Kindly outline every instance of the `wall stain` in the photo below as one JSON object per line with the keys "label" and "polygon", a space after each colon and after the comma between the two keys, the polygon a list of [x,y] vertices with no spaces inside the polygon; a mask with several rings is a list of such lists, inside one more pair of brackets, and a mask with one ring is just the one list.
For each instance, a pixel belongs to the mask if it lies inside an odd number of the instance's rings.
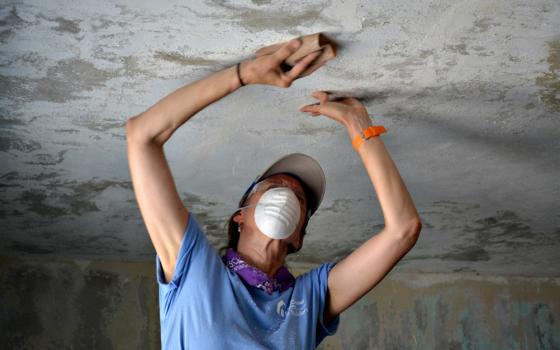
{"label": "wall stain", "polygon": [[349,211],[355,204],[357,202],[363,201],[361,200],[363,199],[343,198],[339,198],[334,200],[333,200],[331,205],[329,206],[322,206],[321,209],[322,212],[345,213]]}
{"label": "wall stain", "polygon": [[85,98],[77,95],[83,91],[90,91],[97,87],[104,87],[105,82],[116,77],[116,72],[96,68],[94,64],[88,61],[77,58],[58,60],[53,66],[48,67],[45,76],[41,78],[31,78],[0,75],[0,93],[5,96],[18,103],[34,101],[46,101],[58,103],[63,103]]}
{"label": "wall stain", "polygon": [[34,161],[23,162],[26,164],[35,165],[56,165],[62,163],[64,160],[64,154],[69,150],[63,150],[58,152],[56,157],[51,154],[45,153],[37,153],[33,154],[33,158],[36,160]]}
{"label": "wall stain", "polygon": [[10,37],[14,34],[16,29],[17,29],[27,22],[22,19],[17,13],[16,5],[13,5],[10,11],[7,16],[0,20],[0,27],[7,27],[7,29],[2,28],[0,31],[0,43],[6,43]]}
{"label": "wall stain", "polygon": [[198,209],[192,209],[191,213],[195,216],[207,238],[214,247],[220,251],[225,249],[228,241],[228,230],[229,216],[216,216],[212,215],[207,211],[202,210]]}
{"label": "wall stain", "polygon": [[[74,348],[101,348],[108,349],[112,348],[111,341],[104,331],[106,319],[106,315],[114,313],[118,304],[122,303],[121,295],[118,291],[120,287],[119,278],[117,274],[98,271],[90,271],[84,278],[84,282],[87,288],[83,288],[77,293],[76,297],[80,302],[76,304],[79,314],[83,316],[77,320],[79,322],[76,327],[76,336],[74,339]],[[91,305],[99,305],[92,309]]]}
{"label": "wall stain", "polygon": [[560,40],[556,40],[554,41],[548,42],[549,50],[549,55],[547,59],[549,66],[549,72],[544,72],[535,79],[536,85],[540,87],[539,91],[540,99],[547,107],[556,112],[560,112]]}
{"label": "wall stain", "polygon": [[0,127],[5,127],[17,125],[18,126],[26,125],[27,124],[20,119],[14,118],[9,118],[3,115],[0,115]]}
{"label": "wall stain", "polygon": [[344,332],[337,333],[342,344],[352,344],[352,349],[366,349],[377,348],[380,344],[379,335],[383,327],[381,318],[387,315],[379,315],[377,303],[368,301],[364,299],[359,299],[350,310],[341,315],[341,324],[344,324]]}
{"label": "wall stain", "polygon": [[469,55],[468,51],[466,49],[466,45],[465,43],[461,43],[459,44],[449,45],[445,45],[445,49],[454,53],[457,53],[463,55]]}
{"label": "wall stain", "polygon": [[27,205],[27,211],[29,211],[40,215],[54,218],[69,214],[65,208],[55,206],[45,203],[48,197],[46,190],[33,188],[22,192],[20,196],[17,200],[23,204]]}
{"label": "wall stain", "polygon": [[80,24],[83,20],[70,20],[63,17],[50,18],[42,14],[39,14],[34,17],[39,18],[46,20],[50,22],[55,22],[57,25],[51,29],[59,32],[66,33],[76,34],[80,32]]}
{"label": "wall stain", "polygon": [[[560,230],[549,232],[535,231],[531,226],[531,220],[520,216],[514,210],[497,210],[494,215],[486,215],[481,217],[475,210],[481,207],[477,204],[462,204],[454,201],[442,200],[433,203],[428,209],[420,207],[418,211],[423,223],[427,221],[439,223],[434,227],[440,232],[453,232],[462,237],[462,243],[442,247],[443,252],[436,254],[421,254],[414,250],[402,259],[407,264],[414,260],[433,259],[440,259],[446,261],[465,261],[470,262],[491,261],[495,258],[500,260],[508,256],[510,260],[523,259],[527,250],[556,245],[560,236]],[[453,269],[457,272],[469,272],[478,273],[474,267],[463,266]],[[456,219],[462,217],[470,217],[468,224],[463,224]]]}
{"label": "wall stain", "polygon": [[9,249],[28,254],[50,254],[54,252],[54,250],[45,248],[43,247],[39,247],[35,242],[31,244],[29,244],[21,242],[13,242],[9,247]]}
{"label": "wall stain", "polygon": [[0,183],[0,188],[4,188],[17,187],[19,188],[24,187],[22,185],[18,184],[12,184]]}
{"label": "wall stain", "polygon": [[40,143],[36,141],[32,140],[27,140],[18,134],[14,132],[9,130],[3,129],[0,135],[0,152],[7,152],[11,150],[15,150],[20,152],[29,153],[41,149],[42,147]]}
{"label": "wall stain", "polygon": [[16,171],[10,171],[10,172],[0,175],[0,180],[13,181],[30,181],[28,180],[37,181],[41,181],[47,179],[51,179],[60,176],[60,174],[55,172],[43,173],[34,174],[29,176],[25,176]]}
{"label": "wall stain", "polygon": [[221,62],[214,60],[209,59],[202,57],[194,57],[186,55],[176,52],[172,52],[156,51],[153,58],[159,59],[170,62],[179,64],[185,66],[195,65],[196,66],[207,66],[214,67]]}
{"label": "wall stain", "polygon": [[[101,120],[89,119],[84,119],[80,120],[71,120],[72,124],[77,126],[81,126],[93,131],[105,133],[109,130],[116,129],[120,129],[123,133],[125,127],[126,121],[122,121],[114,119],[105,119]],[[74,129],[68,129],[72,130],[79,131]]]}
{"label": "wall stain", "polygon": [[518,216],[514,211],[508,210],[498,210],[495,215],[476,220],[471,224],[464,225],[463,231],[466,235],[473,234],[467,238],[465,243],[453,245],[451,251],[444,254],[433,256],[444,260],[473,261],[487,261],[491,259],[492,255],[499,252],[503,253],[505,247],[508,252],[522,254],[523,248],[527,247],[546,246],[556,243],[557,237],[554,235],[541,232],[534,232],[529,224]]}
{"label": "wall stain", "polygon": [[480,247],[467,247],[459,246],[455,245],[454,247],[456,251],[440,255],[437,257],[443,260],[468,261],[486,261],[490,260],[490,254],[484,248]]}
{"label": "wall stain", "polygon": [[273,1],[271,0],[251,0],[252,3],[259,6],[271,4],[270,3]]}
{"label": "wall stain", "polygon": [[117,56],[113,54],[106,53],[100,48],[96,48],[93,55],[96,58],[102,59],[121,64],[121,66],[116,70],[115,75],[122,77],[130,78],[138,76],[157,77],[157,74],[149,70],[142,68],[144,67],[139,58],[131,55],[121,56]]}
{"label": "wall stain", "polygon": [[[86,182],[77,183],[69,188],[74,192],[70,195],[63,193],[58,197],[59,201],[66,204],[69,209],[69,214],[78,215],[82,215],[89,212],[95,212],[100,211],[95,202],[95,197],[99,195],[108,188],[115,186],[123,189],[132,190],[132,186],[130,181],[122,181],[104,180],[98,181],[93,179]],[[63,187],[69,187],[67,184]]]}
{"label": "wall stain", "polygon": [[11,102],[27,102],[32,100],[31,90],[29,86],[32,82],[31,79],[27,78],[12,76],[8,76],[0,74],[0,94],[4,97],[9,98]]}
{"label": "wall stain", "polygon": [[155,281],[153,263],[111,262],[103,261],[60,259],[51,257],[37,258],[38,257],[14,258],[0,257],[0,300],[4,301],[0,321],[0,342],[5,349],[119,349],[123,348],[144,349],[160,349],[159,320],[157,296],[157,285]]}
{"label": "wall stain", "polygon": [[93,63],[79,58],[71,58],[57,61],[54,66],[47,68],[46,76],[43,78],[36,79],[36,87],[31,93],[33,100],[43,100],[53,102],[63,103],[82,98],[76,94],[85,90],[91,91],[95,87],[104,87],[105,82],[115,77],[114,72],[102,69],[98,69]]}
{"label": "wall stain", "polygon": [[53,278],[44,269],[12,264],[7,266],[5,262],[2,262],[2,268],[0,271],[0,280],[2,287],[0,290],[0,294],[2,302],[2,311],[0,314],[0,339],[3,347],[10,349],[23,349],[29,334],[40,334],[45,332],[45,326],[41,321],[40,315],[42,306],[38,301],[39,299],[35,297],[37,293],[45,288]]}
{"label": "wall stain", "polygon": [[75,134],[80,132],[80,131],[76,129],[68,128],[64,129],[64,128],[62,129],[55,129],[54,131],[58,133],[62,133]]}
{"label": "wall stain", "polygon": [[74,34],[80,33],[80,29],[79,25],[81,21],[82,20],[69,20],[62,17],[57,17],[53,20],[57,22],[57,26],[53,28],[55,30],[61,32],[66,32]]}
{"label": "wall stain", "polygon": [[550,305],[543,303],[538,303],[533,306],[532,315],[531,315],[534,321],[532,323],[534,328],[533,332],[535,333],[539,347],[539,349],[558,349],[560,346],[560,335],[556,333],[555,318],[555,310],[552,309]]}
{"label": "wall stain", "polygon": [[470,30],[470,32],[478,33],[482,33],[487,31],[492,27],[499,26],[500,24],[501,23],[494,22],[492,18],[486,17],[475,20],[473,23],[473,27]]}
{"label": "wall stain", "polygon": [[90,26],[92,31],[96,33],[101,29],[110,29],[110,27],[116,25],[120,27],[120,29],[122,29],[128,26],[130,22],[124,21],[116,21],[108,19],[104,17],[96,17],[90,21]]}
{"label": "wall stain", "polygon": [[370,72],[366,75],[364,75],[363,71],[359,69],[352,69],[350,65],[334,65],[331,63],[327,62],[324,66],[320,67],[318,71],[324,70],[324,73],[328,75],[333,75],[340,79],[345,79],[354,81],[358,81],[366,79],[378,79],[384,76],[384,74],[380,72]]}
{"label": "wall stain", "polygon": [[0,175],[0,180],[4,180],[11,181],[19,178],[19,172],[15,171],[11,171]]}
{"label": "wall stain", "polygon": [[7,42],[9,37],[12,36],[13,32],[14,31],[7,29],[3,29],[5,30],[0,30],[0,43],[5,43]]}
{"label": "wall stain", "polygon": [[[319,349],[522,349],[528,346],[537,349],[560,349],[559,312],[558,292],[560,283],[559,278],[529,278],[494,276],[471,276],[467,274],[391,273],[372,290],[341,314],[338,332],[332,337],[327,337]],[[0,341],[9,348],[127,348],[142,349],[159,347],[157,288],[154,279],[154,260],[140,263],[63,259],[53,257],[0,257],[0,300],[4,300],[3,311],[0,315]],[[316,265],[306,266],[291,270],[297,277]]]}
{"label": "wall stain", "polygon": [[[43,216],[54,218],[66,215],[75,215],[79,216],[91,212],[96,212],[100,211],[95,202],[95,197],[110,187],[116,186],[128,190],[132,190],[132,186],[130,181],[122,181],[104,180],[100,181],[93,179],[86,182],[82,182],[72,181],[68,183],[60,183],[56,182],[47,184],[42,188],[34,187],[28,190],[22,192],[17,201],[27,205],[27,210]],[[50,203],[62,203],[62,206],[56,206]],[[60,191],[62,189],[73,192],[69,195],[66,191]],[[53,172],[45,178],[53,176]]]}
{"label": "wall stain", "polygon": [[26,23],[17,13],[16,5],[12,5],[12,9],[10,11],[7,16],[0,20],[0,26],[4,26],[15,27],[20,25]]}
{"label": "wall stain", "polygon": [[211,209],[219,204],[219,203],[208,200],[193,193],[187,192],[182,192],[183,203],[196,218],[211,244],[218,249],[219,249],[227,244],[228,221],[231,214],[223,216],[216,216],[211,214]]}
{"label": "wall stain", "polygon": [[385,69],[391,71],[397,71],[403,68],[407,68],[417,66],[423,66],[427,65],[425,59],[418,57],[409,57],[405,58],[399,62],[387,64],[382,66]]}
{"label": "wall stain", "polygon": [[[207,4],[229,11],[228,13],[235,11],[230,15],[230,19],[234,20],[242,26],[252,31],[279,31],[283,32],[301,26],[305,26],[311,23],[318,26],[320,22],[324,25],[338,25],[338,23],[327,18],[321,17],[321,8],[314,6],[310,9],[301,9],[297,12],[287,11],[283,9],[276,10],[269,7],[262,10],[255,9],[242,6],[237,6],[217,0],[213,0]],[[200,18],[213,18],[223,20],[223,12],[219,11],[215,14],[202,13],[198,13],[191,8],[188,9],[197,14]]]}
{"label": "wall stain", "polygon": [[360,32],[368,28],[379,28],[387,25],[391,23],[390,18],[391,17],[380,15],[379,15],[375,17],[371,16],[364,19],[361,23],[362,30]]}
{"label": "wall stain", "polygon": [[323,133],[333,134],[339,131],[340,127],[339,126],[325,127],[314,127],[300,123],[299,123],[297,128],[293,129],[288,133],[286,134],[297,135],[301,135],[314,136],[319,135]]}

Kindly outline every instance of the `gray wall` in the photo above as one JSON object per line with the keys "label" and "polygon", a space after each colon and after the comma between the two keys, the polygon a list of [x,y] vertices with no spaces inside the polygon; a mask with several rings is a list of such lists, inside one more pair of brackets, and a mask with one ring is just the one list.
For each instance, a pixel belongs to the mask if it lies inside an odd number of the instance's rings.
{"label": "gray wall", "polygon": [[[336,335],[325,339],[320,349],[560,349],[560,279],[487,276],[463,273],[450,274],[438,273],[406,273],[395,270],[365,297],[342,314],[340,327]],[[0,342],[6,349],[156,349],[160,348],[157,291],[153,264],[149,262],[99,262],[83,260],[57,260],[31,257],[25,258],[4,257],[0,259]],[[306,270],[299,266],[292,270],[297,274]]]}
{"label": "gray wall", "polygon": [[176,131],[164,148],[183,205],[199,215],[211,242],[225,241],[224,225],[250,182],[273,161],[288,153],[303,152],[315,158],[323,167],[327,180],[324,199],[309,225],[307,240],[297,259],[303,263],[316,263],[315,257],[332,260],[346,256],[383,227],[384,216],[369,177],[343,126],[326,116],[311,117],[297,108],[317,101],[309,95],[317,89],[357,97],[364,103],[374,124],[384,125],[389,131],[381,137],[408,188],[422,219],[423,231],[415,247],[402,262],[417,271],[449,273],[471,271],[485,274],[560,277],[560,159],[559,155],[560,105],[560,2],[556,0],[357,0],[339,1],[309,0],[297,2],[282,0],[224,1],[2,0],[0,8],[0,255],[43,254],[101,260],[147,260],[154,253],[132,190],[124,125],[127,119],[142,112],[177,89],[251,57],[259,48],[302,35],[322,32],[340,44],[337,56],[311,75],[295,81],[288,90],[261,84],[246,86],[203,109]]}
{"label": "gray wall", "polygon": [[4,258],[0,260],[0,344],[5,349],[159,349],[159,318],[157,306],[157,287],[148,263],[99,262],[80,260],[48,260],[44,258]]}
{"label": "gray wall", "polygon": [[[290,152],[303,152],[319,160],[328,181],[323,202],[310,222],[304,247],[295,259],[302,265],[343,258],[381,229],[384,219],[375,190],[343,126],[324,116],[312,117],[298,111],[301,105],[317,102],[309,94],[318,89],[356,97],[364,103],[374,124],[384,125],[389,132],[381,136],[414,200],[424,226],[419,240],[393,273],[365,299],[343,314],[340,330],[322,348],[389,349],[558,349],[558,286],[560,259],[560,141],[560,0],[357,0],[339,1],[309,0],[297,2],[282,0],[222,1],[2,0],[0,8],[0,256],[20,256],[0,259],[0,347],[63,349],[157,348],[159,343],[153,249],[133,193],[126,153],[125,122],[175,90],[252,57],[259,48],[302,35],[322,32],[340,44],[336,59],[286,89],[263,85],[246,86],[201,110],[175,133],[164,149],[183,205],[196,214],[210,241],[218,246],[225,242],[225,223],[250,182],[273,161]],[[52,260],[59,256],[100,261],[149,261],[145,263],[103,263],[84,260]]]}

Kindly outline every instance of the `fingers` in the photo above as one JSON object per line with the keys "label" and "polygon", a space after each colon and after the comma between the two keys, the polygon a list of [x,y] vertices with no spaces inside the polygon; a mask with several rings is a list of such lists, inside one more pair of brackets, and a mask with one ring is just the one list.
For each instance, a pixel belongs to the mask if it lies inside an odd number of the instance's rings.
{"label": "fingers", "polygon": [[324,115],[341,123],[345,125],[343,105],[329,101],[329,92],[325,91],[316,91],[312,93],[312,96],[318,99],[320,101],[317,103],[303,106],[299,110],[302,112],[306,112],[311,113],[311,116]]}
{"label": "fingers", "polygon": [[314,104],[302,106],[299,110],[301,112],[307,112],[312,114],[312,116],[316,116],[322,114],[321,111],[323,106],[322,106],[318,103]]}
{"label": "fingers", "polygon": [[319,108],[320,110],[322,104],[323,106],[327,101],[328,103],[328,96],[327,92],[321,91],[313,91],[312,96],[320,100],[319,101],[318,103],[302,106],[299,110],[303,112],[306,112],[319,113]]}
{"label": "fingers", "polygon": [[285,74],[286,78],[290,79],[291,80],[296,79],[307,67],[311,62],[321,54],[321,50],[320,50],[309,54],[302,59],[291,69]]}
{"label": "fingers", "polygon": [[285,44],[273,54],[279,64],[282,62],[298,49],[301,45],[301,40],[296,38],[296,39],[291,40],[287,43]]}
{"label": "fingers", "polygon": [[314,91],[312,94],[312,96],[318,99],[319,99],[321,105],[322,104],[328,102],[328,93],[324,91]]}

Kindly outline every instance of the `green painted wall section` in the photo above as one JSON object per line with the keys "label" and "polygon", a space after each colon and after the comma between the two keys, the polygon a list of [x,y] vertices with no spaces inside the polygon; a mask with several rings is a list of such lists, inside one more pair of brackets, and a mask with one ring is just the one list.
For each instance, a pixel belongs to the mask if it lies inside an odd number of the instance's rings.
{"label": "green painted wall section", "polygon": [[396,273],[388,276],[365,297],[343,313],[337,336],[329,338],[321,345],[320,349],[502,349],[560,349],[560,279],[550,278],[539,278],[484,276],[465,274],[420,274]]}
{"label": "green painted wall section", "polygon": [[[463,273],[453,274],[417,274],[394,272],[388,276],[366,296],[342,314],[337,334],[324,340],[319,349],[560,349],[560,279],[494,276],[482,276]],[[157,291],[153,264],[144,262],[107,262],[0,257],[0,343],[6,349],[160,349]],[[292,270],[297,274],[306,270],[299,267]]]}
{"label": "green painted wall section", "polygon": [[160,349],[157,299],[157,289],[149,263],[110,263],[89,261],[0,258],[0,343],[4,349]]}

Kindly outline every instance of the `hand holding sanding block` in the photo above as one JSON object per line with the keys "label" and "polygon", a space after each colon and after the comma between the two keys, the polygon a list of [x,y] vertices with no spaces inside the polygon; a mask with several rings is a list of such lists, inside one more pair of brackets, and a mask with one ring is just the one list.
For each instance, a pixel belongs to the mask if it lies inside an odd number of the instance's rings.
{"label": "hand holding sanding block", "polygon": [[[288,57],[283,63],[288,66],[286,70],[290,69],[300,60],[304,57],[313,52],[320,50],[323,52],[310,63],[307,67],[298,77],[299,78],[309,75],[328,61],[336,56],[336,43],[329,39],[322,33],[316,33],[299,37],[302,43],[298,50]],[[262,55],[271,54],[278,50],[283,45],[290,41],[283,42],[264,47],[256,51],[256,58]]]}

